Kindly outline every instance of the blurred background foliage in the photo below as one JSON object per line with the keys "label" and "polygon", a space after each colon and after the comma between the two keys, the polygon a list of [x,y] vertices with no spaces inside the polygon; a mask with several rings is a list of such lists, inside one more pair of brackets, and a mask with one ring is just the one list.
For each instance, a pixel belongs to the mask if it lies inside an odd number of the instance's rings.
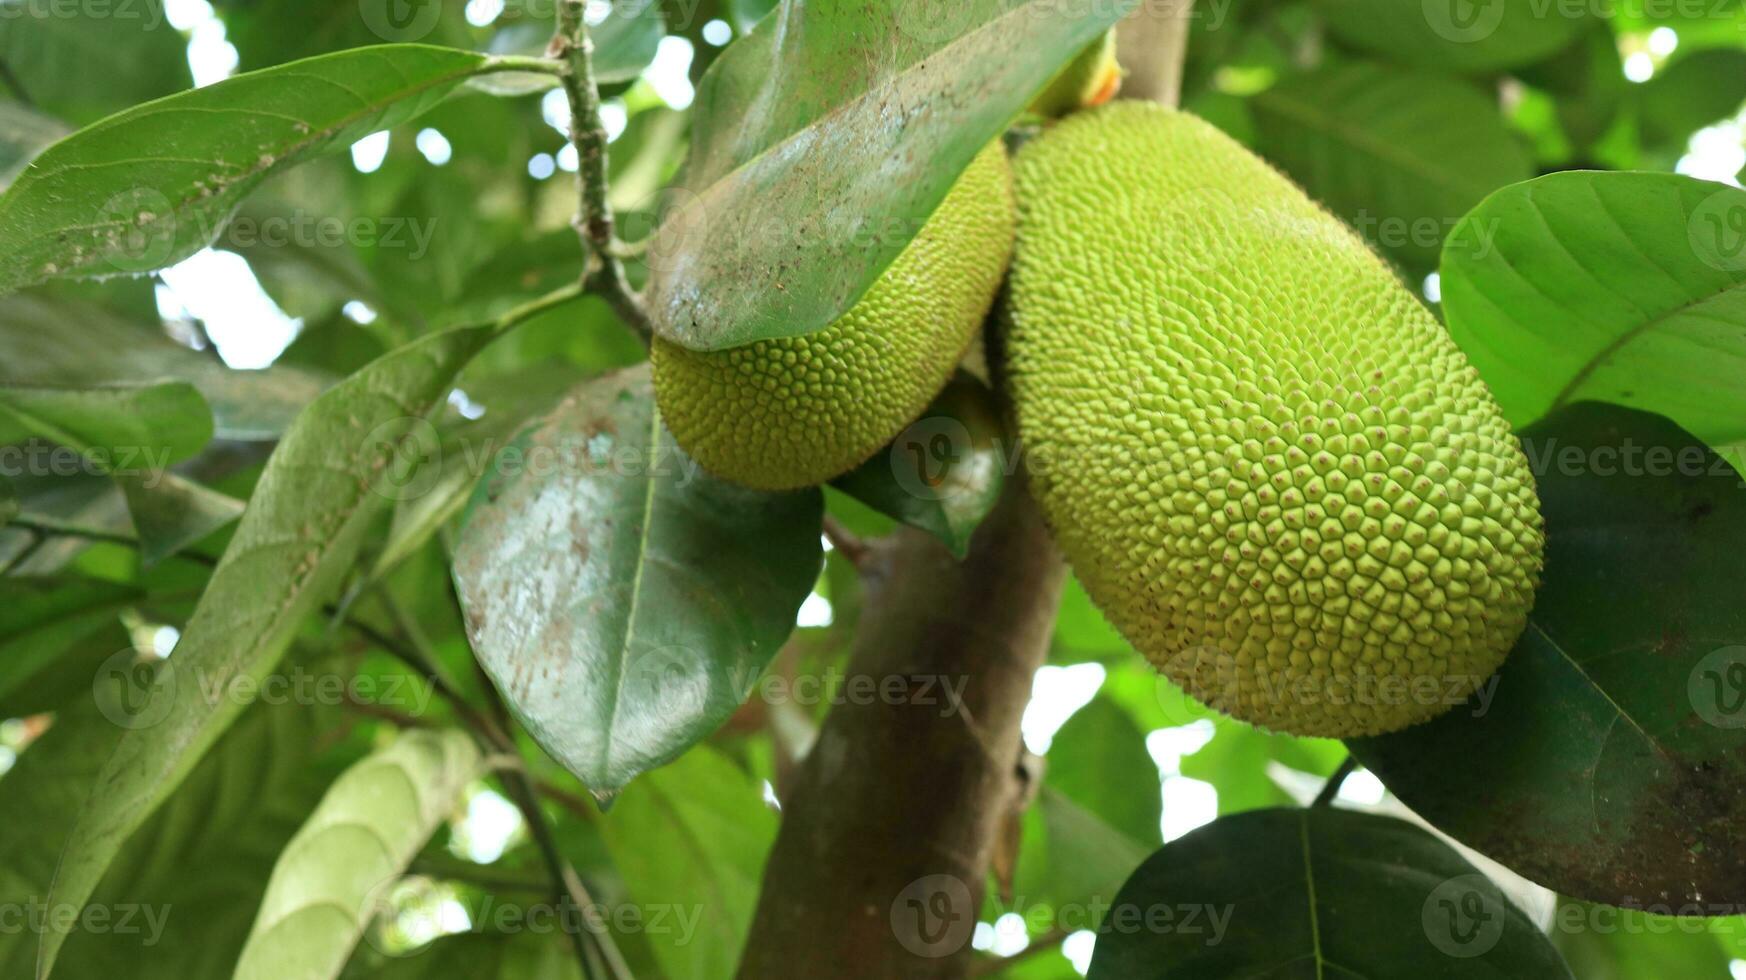
{"label": "blurred background foliage", "polygon": [[[1659,169],[1737,184],[1746,158],[1746,3],[1545,4],[1480,44],[1459,45],[1425,31],[1419,4],[1388,0],[1200,0],[1190,42],[1184,103],[1271,159],[1366,235],[1435,308],[1435,266],[1443,233],[1495,188],[1565,169]],[[215,246],[153,278],[44,286],[0,300],[0,365],[40,383],[195,375],[217,411],[271,432],[314,391],[413,336],[498,313],[574,278],[581,256],[569,224],[576,198],[564,100],[548,91],[511,99],[468,91],[415,121],[279,176],[250,198]],[[1001,976],[1071,978],[1089,962],[1092,924],[1058,912],[1112,893],[1148,852],[1219,815],[1305,799],[1345,756],[1338,743],[1269,734],[1210,715],[1152,672],[1070,583],[1024,731],[1042,777],[1036,803],[1013,830],[974,943],[993,957],[1023,953]],[[754,699],[705,746],[633,783],[605,813],[536,748],[563,848],[600,900],[701,910],[696,936],[616,923],[620,945],[640,975],[711,979],[730,975],[752,908],[786,777],[828,708],[861,604],[858,579],[834,552],[772,673],[824,679],[814,699]],[[138,17],[0,18],[0,182],[66,131],[143,100],[300,57],[379,42],[351,0],[138,0]],[[486,780],[422,856],[348,971],[355,977],[571,977],[576,965],[551,937],[490,929],[490,897],[539,889],[539,862],[515,808]],[[628,240],[646,235],[685,152],[693,85],[723,48],[774,5],[763,0],[622,2],[591,5],[605,86],[614,200]],[[183,559],[144,569],[131,547],[32,537],[0,531],[0,565],[45,578],[38,598],[20,591],[0,609],[0,640],[21,664],[24,650],[55,650],[92,667],[120,648],[168,654],[205,570]],[[643,352],[603,302],[588,300],[544,315],[494,346],[468,370],[439,427],[446,444],[481,458],[582,377],[639,361]],[[1660,920],[1636,913],[1595,916],[1568,902],[1541,917],[1581,978],[1746,978],[1746,922]],[[477,683],[448,580],[445,534],[400,551],[388,527],[359,574],[387,581],[360,614],[412,634],[466,687]],[[261,782],[294,815],[381,737],[371,715],[343,710],[291,720],[303,727]],[[28,764],[54,712],[84,702],[86,670],[36,673],[0,665],[0,772]],[[551,32],[549,4],[448,0],[424,42],[502,52],[537,52]],[[106,480],[18,486],[23,510],[94,528],[125,529],[125,509]],[[237,871],[184,901],[220,912],[258,891],[293,820],[259,821],[225,859]],[[191,779],[154,825],[160,860],[220,838],[201,796],[237,792],[216,780]],[[210,487],[244,498],[265,459],[260,440],[226,438],[188,465]],[[128,951],[126,975],[146,978],[230,961],[243,933],[219,929],[200,963],[185,948]],[[299,642],[309,657],[338,657],[361,676],[395,674],[395,664],[367,642],[310,625]],[[471,487],[461,479],[395,513],[392,526],[451,520]],[[251,717],[226,736],[221,757],[254,758],[284,719]],[[862,535],[886,532],[891,521],[832,490],[829,511]],[[1342,790],[1342,803],[1400,813],[1376,780],[1360,772]],[[68,949],[68,975],[94,976],[116,949]],[[76,340],[80,358],[44,356],[45,331]],[[164,874],[141,854],[115,874]],[[230,532],[222,529],[196,550],[216,557]],[[50,587],[74,577],[103,584],[76,592]]]}

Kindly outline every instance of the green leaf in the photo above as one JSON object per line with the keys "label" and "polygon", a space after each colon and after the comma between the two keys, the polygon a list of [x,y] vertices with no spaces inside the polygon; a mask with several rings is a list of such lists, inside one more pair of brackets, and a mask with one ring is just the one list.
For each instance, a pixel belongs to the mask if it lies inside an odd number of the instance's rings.
{"label": "green leaf", "polygon": [[1432,835],[1400,820],[1323,807],[1259,810],[1222,818],[1159,849],[1123,886],[1099,929],[1088,980],[1122,980],[1159,975],[1159,964],[1168,964],[1171,977],[1212,978],[1282,976],[1471,978],[1477,976],[1568,978],[1571,974],[1543,933],[1478,870]]}
{"label": "green leaf", "polygon": [[[66,945],[62,969],[72,977],[124,976],[138,980],[226,975],[243,943],[276,856],[321,795],[331,774],[326,737],[336,719],[330,710],[289,703],[257,706],[246,713],[159,811],[129,840],[92,900],[109,915],[105,927],[76,931]],[[4,780],[0,816],[9,832],[0,839],[0,900],[12,907],[41,907],[64,839],[122,729],[88,694],[62,708],[48,732],[27,747]],[[37,933],[28,929],[0,931],[0,976],[30,977],[37,951]]]}
{"label": "green leaf", "polygon": [[369,974],[369,980],[451,980],[456,977],[471,980],[582,980],[573,946],[561,935],[522,933],[512,935],[473,932],[441,938],[407,956],[389,961],[388,965]]}
{"label": "green leaf", "polygon": [[1304,738],[1262,730],[1223,716],[1213,716],[1214,736],[1202,749],[1181,758],[1180,774],[1210,783],[1217,791],[1219,815],[1293,803],[1293,798],[1270,777],[1268,764],[1276,761],[1299,771],[1322,775],[1330,774],[1348,754],[1340,742],[1334,739]]}
{"label": "green leaf", "polygon": [[1442,301],[1450,333],[1481,374],[1511,422],[1520,427],[1582,399],[1612,402],[1664,415],[1717,448],[1746,440],[1746,398],[1737,381],[1746,370],[1746,191],[1671,174],[1564,172],[1518,184],[1495,194],[1468,215],[1449,240],[1442,261]]}
{"label": "green leaf", "polygon": [[[667,28],[659,0],[620,0],[611,4],[605,19],[589,27],[590,38],[594,46],[592,65],[597,85],[612,86],[634,81],[653,60]],[[553,6],[529,8],[539,14],[506,26],[493,35],[488,47],[492,53],[538,56],[544,52],[553,34]]]}
{"label": "green leaf", "polygon": [[209,354],[203,355],[170,341],[158,324],[134,323],[96,305],[35,295],[0,296],[0,381],[23,385],[82,387],[151,382],[169,378],[190,382],[210,404],[216,438],[253,442],[276,439],[326,384],[326,379],[307,371],[278,366],[258,371],[230,370]]}
{"label": "green leaf", "polygon": [[336,781],[285,848],[272,871],[253,926],[235,965],[235,980],[337,977],[390,889],[443,820],[455,809],[464,788],[481,773],[481,757],[472,737],[463,732],[413,730],[400,735],[391,745],[354,764]]}
{"label": "green leaf", "polygon": [[6,652],[0,658],[0,701],[41,673],[54,668],[59,657],[75,644],[116,621],[117,614],[146,597],[144,591],[136,587],[91,579],[67,577],[42,580],[9,580],[6,584],[6,601],[0,604],[0,648]]}
{"label": "green leaf", "polygon": [[832,481],[832,485],[893,519],[920,528],[939,538],[961,560],[967,553],[972,533],[998,500],[1004,483],[1009,448],[994,396],[982,382],[961,371],[923,413],[882,450],[858,468]]}
{"label": "green leaf", "polygon": [[535,739],[598,795],[610,795],[639,774],[667,762],[717,728],[750,693],[760,672],[792,630],[796,613],[820,573],[822,500],[817,490],[778,494],[751,491],[709,476],[684,454],[658,420],[646,365],[588,381],[496,458],[475,493],[454,558],[455,577],[476,656]]}
{"label": "green leaf", "polygon": [[211,411],[197,389],[184,381],[124,384],[93,388],[70,388],[0,384],[0,442],[14,442],[32,434],[84,452],[110,472],[155,470],[191,457],[210,441],[214,430]]}
{"label": "green leaf", "polygon": [[1156,844],[1160,831],[1161,805],[1158,768],[1146,748],[1145,737],[1128,712],[1106,697],[1096,697],[1077,712],[1058,730],[1048,752],[1045,783],[1085,808],[1134,841]]}
{"label": "green leaf", "polygon": [[712,978],[733,976],[756,905],[763,866],[776,834],[777,816],[763,803],[760,786],[717,750],[699,745],[667,767],[653,771],[627,788],[601,823],[612,856],[638,909],[670,911],[659,928],[650,920],[645,934],[667,976],[678,978]]}
{"label": "green leaf", "polygon": [[[1086,907],[1108,900],[1151,852],[1159,834],[1156,825],[1148,836],[1138,840],[1110,826],[1105,820],[1046,783],[1024,818],[1022,843],[1016,870],[1014,894],[1026,903],[1047,903],[1059,910],[1068,907]],[[1096,928],[1096,921],[1072,922],[1075,927]]]}
{"label": "green leaf", "polygon": [[1429,272],[1435,265],[1444,239],[1462,216],[1494,189],[1532,176],[1527,154],[1507,130],[1493,100],[1459,79],[1364,63],[1349,63],[1286,79],[1250,99],[1261,153],[1304,186],[1307,192],[1351,224],[1372,246],[1416,272]]}
{"label": "green leaf", "polygon": [[16,490],[9,479],[0,477],[0,526],[9,521],[18,513],[19,503]]}
{"label": "green leaf", "polygon": [[45,148],[68,135],[69,128],[58,120],[16,103],[0,102],[0,190],[4,189],[26,164]]}
{"label": "green leaf", "polygon": [[185,37],[165,19],[164,0],[116,0],[112,3],[45,3],[38,0],[3,0],[0,4],[0,58],[32,103],[63,119],[83,124],[140,102],[182,90],[191,85]]}
{"label": "green leaf", "polygon": [[1683,152],[1691,134],[1702,127],[1735,115],[1746,101],[1746,51],[1735,48],[1712,48],[1692,51],[1675,59],[1637,90],[1641,134],[1648,146],[1665,148],[1675,153]]}
{"label": "green leaf", "polygon": [[1432,721],[1396,734],[1347,742],[1352,750],[1402,801],[1442,830],[1536,882],[1572,896],[1621,906],[1654,901],[1736,903],[1746,900],[1746,722],[1746,613],[1729,572],[1746,546],[1746,501],[1738,475],[1688,435],[1658,416],[1596,403],[1580,403],[1561,410],[1523,433],[1548,529],[1545,577],[1525,632],[1494,680],[1468,703]]}
{"label": "green leaf", "polygon": [[1417,67],[1480,73],[1526,65],[1547,57],[1568,44],[1589,14],[1588,4],[1545,3],[1541,0],[1425,0],[1416,3],[1397,0],[1317,0],[1330,34],[1346,44]]}
{"label": "green leaf", "polygon": [[243,502],[205,486],[172,474],[163,474],[154,479],[123,477],[120,482],[139,541],[142,565],[149,567],[237,520],[246,509]]}
{"label": "green leaf", "polygon": [[[381,358],[319,397],[285,436],[271,458],[240,524],[179,641],[170,713],[160,723],[128,732],[107,764],[100,790],[78,816],[51,893],[53,902],[81,908],[126,837],[158,806],[243,707],[233,699],[211,700],[204,692],[242,677],[259,679],[277,663],[299,624],[335,586],[350,565],[374,516],[406,482],[398,451],[403,437],[439,402],[461,368],[497,330],[495,325],[456,329],[422,338]],[[45,933],[38,980],[48,975],[65,934],[52,929]]]}
{"label": "green leaf", "polygon": [[912,238],[964,168],[1071,58],[1133,8],[1137,0],[1065,7],[1045,0],[917,0],[899,4],[789,3],[727,49],[704,74],[694,107],[691,152],[675,201],[649,245],[649,300],[657,332],[692,349],[716,349],[819,330],[849,309]]}
{"label": "green leaf", "polygon": [[343,148],[364,135],[412,119],[470,77],[505,68],[505,63],[476,53],[415,45],[387,45],[327,55],[243,75],[131,109],[79,131],[41,154],[0,198],[0,293],[53,278],[141,273],[174,263],[213,241],[235,206],[265,177],[325,151]]}

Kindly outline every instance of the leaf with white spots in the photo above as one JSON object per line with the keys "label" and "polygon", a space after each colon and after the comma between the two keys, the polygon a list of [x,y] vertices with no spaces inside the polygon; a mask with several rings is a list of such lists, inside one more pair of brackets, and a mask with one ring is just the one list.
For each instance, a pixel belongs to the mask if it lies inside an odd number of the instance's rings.
{"label": "leaf with white spots", "polygon": [[400,44],[344,51],[253,72],[137,106],[88,126],[42,152],[0,198],[0,294],[50,279],[139,274],[172,264],[212,242],[240,201],[268,175],[418,116],[472,76],[527,66],[513,61],[450,48]]}

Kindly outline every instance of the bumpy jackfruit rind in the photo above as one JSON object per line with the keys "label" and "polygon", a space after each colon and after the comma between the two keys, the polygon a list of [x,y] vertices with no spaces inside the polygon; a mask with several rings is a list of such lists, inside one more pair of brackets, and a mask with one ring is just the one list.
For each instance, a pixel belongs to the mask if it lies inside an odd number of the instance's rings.
{"label": "bumpy jackfruit rind", "polygon": [[1015,222],[1011,171],[1002,145],[996,140],[974,159],[913,239],[851,310],[819,332],[797,337],[765,340],[725,351],[696,352],[656,338],[651,350],[657,400],[665,422],[683,448],[710,473],[757,489],[782,490],[819,484],[857,467],[890,441],[943,387],[989,311],[1010,257]]}
{"label": "bumpy jackfruit rind", "polygon": [[1257,725],[1300,735],[1341,737],[1394,731],[1451,709],[1495,671],[1525,625],[1543,559],[1543,527],[1528,463],[1484,384],[1440,326],[1361,240],[1270,167],[1211,126],[1187,114],[1130,102],[1074,115],[1023,148],[1015,164],[1021,222],[1009,287],[1004,366],[1039,503],[1086,589],[1115,626],[1169,677],[1215,708]]}

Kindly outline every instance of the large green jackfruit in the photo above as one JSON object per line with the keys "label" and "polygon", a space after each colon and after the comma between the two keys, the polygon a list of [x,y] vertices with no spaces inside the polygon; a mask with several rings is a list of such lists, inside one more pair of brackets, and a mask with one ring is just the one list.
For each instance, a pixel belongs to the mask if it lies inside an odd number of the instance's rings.
{"label": "large green jackfruit", "polygon": [[1020,218],[1008,299],[1004,366],[1039,503],[1088,593],[1128,640],[1190,694],[1242,720],[1298,735],[1343,737],[1393,731],[1451,709],[1494,672],[1524,627],[1542,564],[1543,528],[1528,462],[1486,387],[1444,330],[1358,237],[1270,167],[1210,125],[1185,113],[1129,102],[1071,116],[1026,146],[1015,163]]}
{"label": "large green jackfruit", "polygon": [[758,489],[791,489],[827,481],[863,463],[913,421],[944,386],[989,311],[1010,257],[1015,222],[1011,169],[998,139],[975,158],[913,239],[852,308],[824,329],[805,336],[766,340],[723,351],[697,352],[657,339],[651,349],[656,397],[663,418],[679,444],[703,466],[718,476]]}

